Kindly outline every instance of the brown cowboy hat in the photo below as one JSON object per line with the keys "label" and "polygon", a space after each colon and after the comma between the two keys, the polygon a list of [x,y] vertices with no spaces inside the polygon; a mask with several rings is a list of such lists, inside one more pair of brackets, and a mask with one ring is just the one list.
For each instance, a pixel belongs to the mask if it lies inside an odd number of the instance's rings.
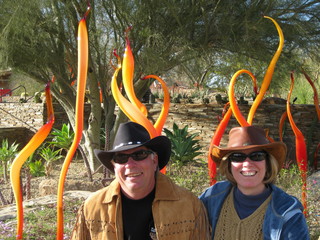
{"label": "brown cowboy hat", "polygon": [[147,130],[142,126],[134,122],[128,122],[120,124],[113,144],[113,149],[109,151],[105,151],[97,149],[94,149],[94,153],[101,163],[105,166],[112,172],[114,172],[114,168],[111,162],[113,157],[116,152],[124,151],[142,146],[146,147],[157,153],[158,157],[158,165],[160,170],[165,167],[168,162],[170,158],[171,152],[171,141],[165,136],[158,136],[151,139],[149,134]]}
{"label": "brown cowboy hat", "polygon": [[263,150],[274,156],[278,162],[280,168],[282,167],[284,162],[286,158],[287,146],[282,142],[270,142],[266,137],[265,131],[261,128],[254,126],[248,126],[244,127],[236,127],[231,129],[229,133],[229,140],[226,148],[221,148],[218,146],[213,146],[211,154],[212,159],[219,165],[223,157],[229,153],[234,152],[246,150],[248,149],[253,150]]}

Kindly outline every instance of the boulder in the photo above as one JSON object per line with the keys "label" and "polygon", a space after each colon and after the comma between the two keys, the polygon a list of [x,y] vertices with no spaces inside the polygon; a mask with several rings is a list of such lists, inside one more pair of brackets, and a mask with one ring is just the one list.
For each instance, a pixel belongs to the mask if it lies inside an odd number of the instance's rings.
{"label": "boulder", "polygon": [[42,181],[41,181],[39,185],[39,196],[42,197],[47,195],[56,194],[57,192],[57,188],[58,184],[57,180],[51,179],[46,179]]}

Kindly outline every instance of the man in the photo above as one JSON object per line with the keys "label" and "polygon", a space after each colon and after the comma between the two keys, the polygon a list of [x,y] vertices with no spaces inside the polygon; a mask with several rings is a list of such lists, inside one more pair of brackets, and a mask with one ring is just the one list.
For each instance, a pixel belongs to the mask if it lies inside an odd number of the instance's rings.
{"label": "man", "polygon": [[78,240],[121,239],[130,240],[145,240],[152,239],[165,240],[210,239],[209,228],[206,212],[200,200],[189,191],[176,185],[166,176],[158,172],[168,164],[171,152],[171,142],[166,136],[159,136],[151,139],[146,129],[142,126],[133,122],[129,122],[120,125],[111,151],[94,150],[97,157],[109,170],[115,173],[115,180],[107,187],[100,190],[87,199],[80,209],[71,239]]}

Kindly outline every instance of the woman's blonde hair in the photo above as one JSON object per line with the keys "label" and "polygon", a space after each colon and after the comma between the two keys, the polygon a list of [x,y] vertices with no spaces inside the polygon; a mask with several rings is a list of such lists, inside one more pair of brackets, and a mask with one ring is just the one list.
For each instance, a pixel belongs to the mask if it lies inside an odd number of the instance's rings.
{"label": "woman's blonde hair", "polygon": [[[266,184],[274,183],[280,170],[278,162],[273,155],[272,155],[268,153],[268,156],[266,160],[266,171],[263,183]],[[233,185],[237,185],[237,183],[232,174],[231,169],[231,163],[228,159],[229,155],[233,153],[229,153],[223,157],[219,167],[219,172],[227,178]]]}

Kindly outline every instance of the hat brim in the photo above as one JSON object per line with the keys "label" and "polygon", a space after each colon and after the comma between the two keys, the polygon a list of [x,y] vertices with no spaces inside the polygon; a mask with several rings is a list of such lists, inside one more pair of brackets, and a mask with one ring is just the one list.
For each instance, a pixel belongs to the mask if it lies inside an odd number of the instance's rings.
{"label": "hat brim", "polygon": [[94,153],[98,160],[112,172],[114,173],[114,168],[111,161],[113,157],[116,152],[124,151],[144,146],[148,148],[157,153],[158,157],[158,165],[160,170],[164,168],[167,164],[170,158],[171,152],[171,143],[169,139],[165,136],[158,136],[156,137],[151,139],[142,144],[137,144],[125,145],[109,151],[105,151],[97,149],[94,149]]}
{"label": "hat brim", "polygon": [[274,156],[277,161],[278,161],[279,167],[281,169],[285,161],[286,157],[287,148],[285,144],[281,142],[274,142],[272,143],[261,145],[251,145],[238,147],[222,148],[219,147],[214,145],[212,149],[211,156],[215,163],[219,166],[221,162],[223,157],[230,153],[239,151],[248,150],[263,150]]}

